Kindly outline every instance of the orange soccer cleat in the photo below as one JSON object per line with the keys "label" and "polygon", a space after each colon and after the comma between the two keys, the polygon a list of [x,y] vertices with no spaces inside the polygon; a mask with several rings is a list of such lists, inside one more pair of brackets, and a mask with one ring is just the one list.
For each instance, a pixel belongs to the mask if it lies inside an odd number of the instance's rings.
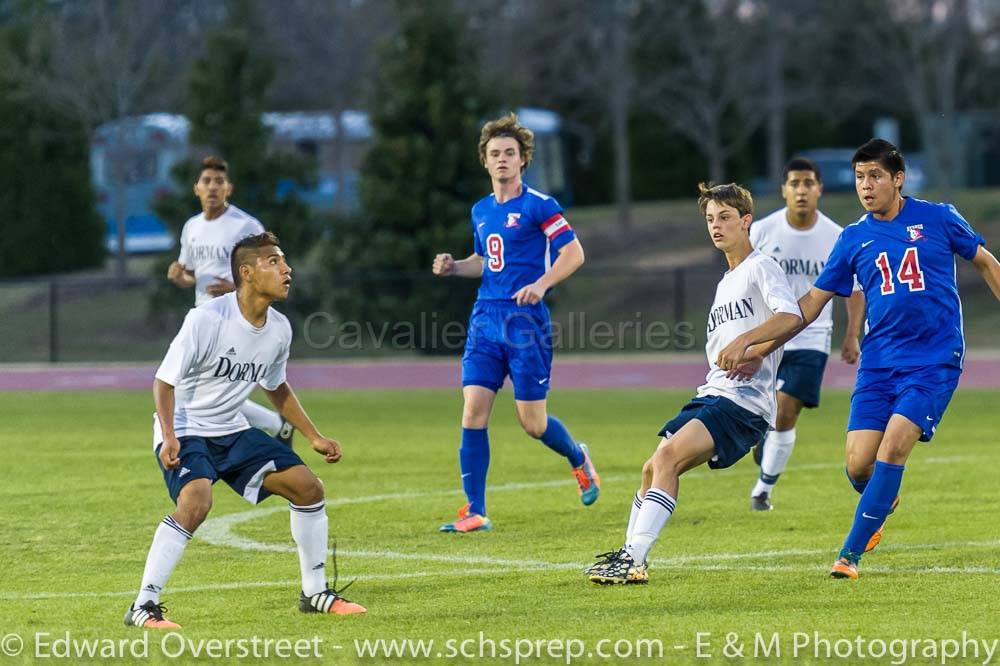
{"label": "orange soccer cleat", "polygon": [[856,562],[852,561],[846,557],[840,557],[833,565],[830,574],[832,578],[857,580],[859,576]]}
{"label": "orange soccer cleat", "polygon": [[601,480],[589,456],[589,450],[586,445],[581,443],[579,445],[584,454],[584,461],[582,465],[572,470],[573,474],[577,481],[580,498],[582,503],[588,506],[596,502],[599,496]]}
{"label": "orange soccer cleat", "polygon": [[490,519],[483,515],[470,512],[471,504],[467,504],[458,510],[458,520],[442,525],[438,530],[442,532],[457,533],[464,533],[489,530],[493,527]]}

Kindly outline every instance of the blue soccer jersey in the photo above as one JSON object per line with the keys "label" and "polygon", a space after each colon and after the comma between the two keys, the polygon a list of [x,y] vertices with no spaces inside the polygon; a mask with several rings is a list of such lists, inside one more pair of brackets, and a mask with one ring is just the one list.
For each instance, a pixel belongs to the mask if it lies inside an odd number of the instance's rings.
{"label": "blue soccer jersey", "polygon": [[908,197],[899,214],[891,221],[879,221],[870,213],[846,228],[834,247],[823,271],[815,283],[816,287],[846,297],[851,295],[855,275],[866,297],[866,334],[862,342],[861,368],[909,367],[951,363],[961,365],[964,355],[964,341],[961,306],[955,276],[955,253],[970,261],[985,242],[951,204],[935,203]]}
{"label": "blue soccer jersey", "polygon": [[482,281],[478,294],[479,300],[510,300],[518,290],[538,280],[549,268],[554,258],[554,253],[576,238],[574,232],[562,214],[562,208],[554,198],[524,185],[522,194],[504,203],[498,203],[492,194],[473,205],[471,216],[474,235],[474,252],[484,259]]}

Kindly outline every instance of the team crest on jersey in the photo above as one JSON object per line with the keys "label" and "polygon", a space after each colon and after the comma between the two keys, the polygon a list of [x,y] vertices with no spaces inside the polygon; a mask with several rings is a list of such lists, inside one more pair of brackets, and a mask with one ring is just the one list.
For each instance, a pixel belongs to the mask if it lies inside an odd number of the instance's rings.
{"label": "team crest on jersey", "polygon": [[921,231],[924,225],[919,224],[906,227],[908,234],[908,240],[912,242],[913,241],[922,240],[926,238]]}
{"label": "team crest on jersey", "polygon": [[504,225],[504,228],[519,228],[520,226],[517,220],[521,217],[521,213],[508,213],[507,221]]}

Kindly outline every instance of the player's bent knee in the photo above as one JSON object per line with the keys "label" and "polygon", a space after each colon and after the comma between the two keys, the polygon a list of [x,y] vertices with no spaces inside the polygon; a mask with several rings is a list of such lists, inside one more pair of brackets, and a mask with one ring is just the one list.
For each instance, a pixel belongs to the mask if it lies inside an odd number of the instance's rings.
{"label": "player's bent knee", "polygon": [[526,434],[535,439],[540,439],[545,433],[547,426],[547,422],[531,421],[522,420],[521,424]]}
{"label": "player's bent knee", "polygon": [[207,517],[211,509],[212,505],[211,497],[206,499],[202,498],[192,498],[184,502],[179,502],[174,515],[175,519],[183,527],[190,532],[194,532],[204,521]]}
{"label": "player's bent knee", "polygon": [[884,441],[879,450],[878,458],[891,464],[901,465],[905,464],[913,447],[912,444],[902,442]]}
{"label": "player's bent knee", "polygon": [[864,461],[852,460],[849,458],[846,465],[847,474],[855,481],[864,481],[870,479],[874,471],[874,461]]}
{"label": "player's bent knee", "polygon": [[481,429],[487,427],[489,418],[490,411],[487,406],[466,404],[463,410],[462,421],[462,427],[470,429]]}
{"label": "player's bent knee", "polygon": [[323,501],[325,497],[324,486],[320,479],[310,472],[308,477],[304,478],[301,482],[291,489],[294,497],[288,499],[294,504],[301,506],[306,506],[316,504]]}
{"label": "player's bent knee", "polygon": [[665,473],[673,475],[679,475],[681,468],[681,461],[679,460],[673,447],[669,446],[665,446],[660,448],[656,451],[651,459],[652,463],[652,470],[653,474],[660,474]]}

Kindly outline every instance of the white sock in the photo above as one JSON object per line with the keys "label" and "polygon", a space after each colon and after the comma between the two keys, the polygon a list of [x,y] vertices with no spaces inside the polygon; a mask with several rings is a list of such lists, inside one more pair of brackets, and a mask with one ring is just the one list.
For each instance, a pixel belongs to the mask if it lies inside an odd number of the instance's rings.
{"label": "white sock", "polygon": [[325,508],[325,500],[312,505],[300,506],[290,504],[290,520],[292,537],[297,546],[302,582],[302,591],[307,597],[326,590],[325,560],[327,555],[328,531],[328,520]]}
{"label": "white sock", "polygon": [[133,607],[137,608],[148,601],[159,603],[160,593],[182,556],[188,542],[192,538],[192,534],[186,530],[171,517],[167,516],[161,522],[156,531],[147,556],[140,590]]}
{"label": "white sock", "polygon": [[626,545],[626,550],[638,564],[644,563],[650,550],[675,509],[675,500],[663,490],[656,488],[650,488],[646,493],[637,516],[631,539]]}
{"label": "white sock", "polygon": [[282,417],[276,412],[266,408],[247,398],[240,410],[243,415],[248,421],[252,427],[262,430],[273,436],[277,434],[281,427],[282,423]]}
{"label": "white sock", "polygon": [[770,495],[780,475],[785,469],[795,444],[796,432],[794,428],[786,431],[770,431],[765,441],[760,474],[759,478],[752,492],[751,497],[758,495],[763,492]]}
{"label": "white sock", "polygon": [[640,489],[634,496],[630,511],[629,521],[628,522],[625,541],[626,544],[631,541],[635,525],[643,500]]}

